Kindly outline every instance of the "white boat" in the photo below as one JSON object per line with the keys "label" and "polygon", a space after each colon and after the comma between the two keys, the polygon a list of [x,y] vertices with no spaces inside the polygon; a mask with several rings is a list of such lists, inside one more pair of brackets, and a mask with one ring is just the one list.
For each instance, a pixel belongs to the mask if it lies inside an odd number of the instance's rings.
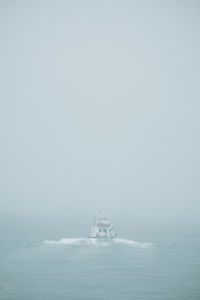
{"label": "white boat", "polygon": [[112,224],[107,215],[101,213],[96,216],[92,226],[90,238],[102,238],[111,239],[116,237],[117,235],[117,234]]}

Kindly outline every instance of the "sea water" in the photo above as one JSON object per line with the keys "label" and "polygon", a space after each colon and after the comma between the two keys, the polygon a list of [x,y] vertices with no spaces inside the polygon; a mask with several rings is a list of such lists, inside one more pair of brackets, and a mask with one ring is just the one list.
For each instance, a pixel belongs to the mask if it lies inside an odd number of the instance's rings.
{"label": "sea water", "polygon": [[74,215],[51,216],[41,215],[23,216],[2,214],[0,221],[0,299],[27,300],[39,299],[48,300],[54,299],[87,300],[93,299],[112,300],[120,299],[147,300],[163,299],[200,300],[200,227],[198,223],[186,222],[158,222],[135,220],[130,216],[125,218],[119,216],[114,218],[117,226],[118,236],[116,240],[95,240],[87,237],[92,221],[90,216],[82,214],[78,216]]}

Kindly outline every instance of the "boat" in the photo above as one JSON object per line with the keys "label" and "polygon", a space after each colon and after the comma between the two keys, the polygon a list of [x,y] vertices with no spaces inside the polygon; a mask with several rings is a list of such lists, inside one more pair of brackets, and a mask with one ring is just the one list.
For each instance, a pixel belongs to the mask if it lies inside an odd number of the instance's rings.
{"label": "boat", "polygon": [[101,213],[97,215],[96,216],[92,226],[90,238],[96,238],[111,239],[115,238],[117,235],[113,225],[106,214],[102,213]]}

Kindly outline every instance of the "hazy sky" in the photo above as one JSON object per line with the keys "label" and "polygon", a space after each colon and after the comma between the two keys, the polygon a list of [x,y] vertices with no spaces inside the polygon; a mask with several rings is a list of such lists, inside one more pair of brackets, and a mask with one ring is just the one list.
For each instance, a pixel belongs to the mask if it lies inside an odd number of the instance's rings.
{"label": "hazy sky", "polygon": [[59,1],[6,1],[0,1],[0,57],[1,61],[0,76],[1,81],[0,96],[0,207],[2,212],[87,212],[95,213],[100,209],[111,212],[132,213],[133,217],[163,218],[183,218],[198,219],[200,215],[200,141],[199,137],[200,63],[200,2],[195,0],[181,1],[126,0],[114,1],[105,0]]}

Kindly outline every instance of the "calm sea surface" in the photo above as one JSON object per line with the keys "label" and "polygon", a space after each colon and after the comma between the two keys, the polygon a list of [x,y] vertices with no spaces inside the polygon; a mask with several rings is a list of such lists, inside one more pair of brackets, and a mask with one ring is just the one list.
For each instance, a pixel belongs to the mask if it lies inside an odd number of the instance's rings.
{"label": "calm sea surface", "polygon": [[86,239],[92,222],[91,216],[84,215],[55,217],[51,216],[14,216],[1,214],[0,223],[0,299],[26,300],[39,299],[47,300],[56,299],[82,300],[97,299],[114,300],[118,299],[149,300],[161,299],[200,300],[200,224],[196,223],[152,222],[145,222],[133,220],[129,218],[116,217],[112,218],[118,230],[118,239],[114,241],[98,241]]}

